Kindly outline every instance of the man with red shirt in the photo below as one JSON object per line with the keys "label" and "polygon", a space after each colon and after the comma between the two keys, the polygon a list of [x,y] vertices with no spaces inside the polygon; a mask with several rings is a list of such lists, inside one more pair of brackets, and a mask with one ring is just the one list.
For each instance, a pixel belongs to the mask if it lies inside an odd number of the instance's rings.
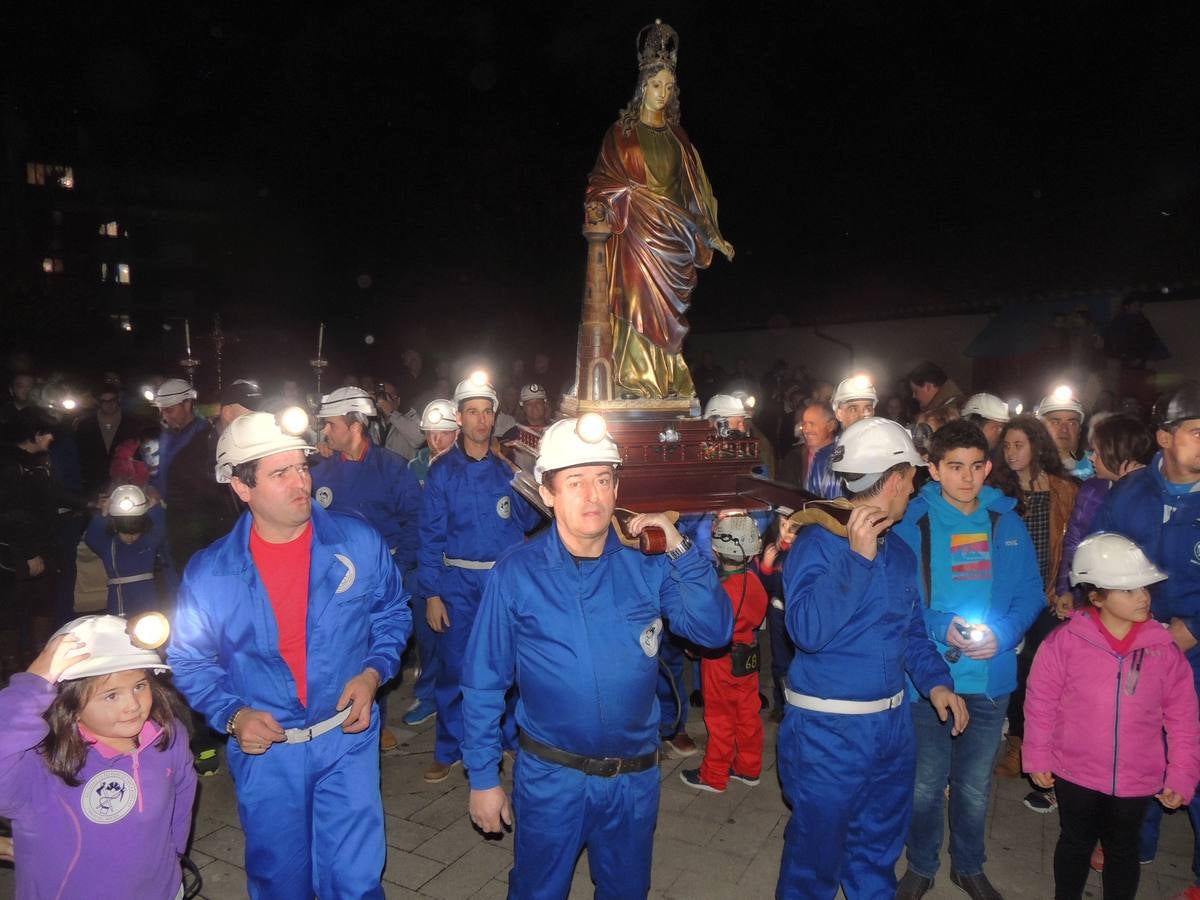
{"label": "man with red shirt", "polygon": [[386,854],[379,777],[379,727],[372,700],[380,683],[394,676],[411,629],[411,616],[400,574],[380,533],[358,518],[328,512],[310,502],[311,483],[306,456],[314,448],[282,430],[269,413],[254,413],[237,418],[223,433],[217,447],[217,480],[228,484],[249,508],[230,533],[193,557],[183,578],[169,657],[181,692],[212,726],[235,737],[228,745],[229,765],[237,786],[239,815],[246,838],[245,861],[251,898],[384,897],[380,882]]}

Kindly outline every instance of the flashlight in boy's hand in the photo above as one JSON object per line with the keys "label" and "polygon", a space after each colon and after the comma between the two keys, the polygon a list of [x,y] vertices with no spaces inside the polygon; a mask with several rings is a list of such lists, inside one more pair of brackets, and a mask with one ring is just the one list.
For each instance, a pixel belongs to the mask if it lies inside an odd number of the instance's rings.
{"label": "flashlight in boy's hand", "polygon": [[[954,621],[953,626],[960,636],[969,642],[978,642],[983,640],[985,636],[983,629],[976,625],[971,625]],[[945,660],[951,663],[957,662],[961,658],[962,652],[960,648],[951,646],[943,655]]]}

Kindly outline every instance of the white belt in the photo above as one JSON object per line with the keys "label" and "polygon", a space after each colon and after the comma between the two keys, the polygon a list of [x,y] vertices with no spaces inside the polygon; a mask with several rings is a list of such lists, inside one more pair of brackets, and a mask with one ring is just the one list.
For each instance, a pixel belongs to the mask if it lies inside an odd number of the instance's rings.
{"label": "white belt", "polygon": [[152,581],[154,577],[153,573],[143,573],[143,574],[111,578],[106,581],[109,586],[122,585],[147,581]]}
{"label": "white belt", "polygon": [[785,688],[785,694],[788,704],[800,708],[815,711],[848,715],[856,715],[869,714],[888,710],[899,707],[904,701],[906,691],[902,690],[890,697],[876,700],[862,701],[827,699],[797,693]]}
{"label": "white belt", "polygon": [[348,717],[353,706],[349,705],[331,717],[307,728],[289,728],[285,730],[286,742],[291,744],[308,742],[341,725]]}
{"label": "white belt", "polygon": [[447,556],[443,552],[443,562],[445,565],[459,568],[475,570],[489,570],[494,567],[496,561],[481,561],[451,558]]}

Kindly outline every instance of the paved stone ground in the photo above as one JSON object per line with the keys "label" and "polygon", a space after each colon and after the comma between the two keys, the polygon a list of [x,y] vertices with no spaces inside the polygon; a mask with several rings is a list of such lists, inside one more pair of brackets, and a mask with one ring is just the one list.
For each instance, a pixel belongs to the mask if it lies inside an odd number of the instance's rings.
{"label": "paved stone ground", "polygon": [[[725,794],[698,793],[679,782],[678,769],[698,765],[699,758],[664,761],[659,823],[655,840],[652,897],[684,900],[772,898],[788,815],[775,777],[775,726],[767,722],[765,768],[761,785],[752,788],[733,781]],[[468,789],[460,767],[441,785],[426,785],[420,777],[432,760],[433,721],[414,730],[393,726],[401,742],[400,751],[382,758],[382,784],[387,826],[388,859],[384,877],[386,896],[395,900],[418,898],[504,898],[512,859],[512,839],[485,840],[474,830],[466,814]],[[1058,825],[1057,814],[1037,815],[1020,803],[1029,788],[1025,781],[1009,780],[996,786],[988,832],[988,873],[1007,899],[1053,897],[1051,863]],[[191,856],[203,875],[203,896],[212,900],[236,900],[246,897],[243,865],[243,835],[239,827],[232,780],[224,773],[202,779]],[[1143,868],[1139,899],[1169,898],[1189,885],[1191,831],[1184,814],[1166,816],[1158,859]],[[948,879],[949,862],[943,857],[943,867],[929,900],[965,897]],[[588,898],[593,894],[584,854],[576,872],[571,898]],[[0,867],[0,898],[13,897],[12,870]],[[698,711],[692,710],[689,731],[703,745],[704,730]],[[408,687],[389,704],[397,718],[408,705]],[[1098,877],[1093,874],[1088,897],[1101,897]]]}

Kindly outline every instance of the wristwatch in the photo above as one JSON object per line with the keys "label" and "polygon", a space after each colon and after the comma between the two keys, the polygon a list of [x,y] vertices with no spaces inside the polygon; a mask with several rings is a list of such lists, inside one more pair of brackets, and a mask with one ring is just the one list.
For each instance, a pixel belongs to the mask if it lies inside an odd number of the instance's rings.
{"label": "wristwatch", "polygon": [[678,546],[673,549],[666,551],[666,556],[673,561],[675,561],[682,557],[694,544],[687,535],[682,535],[682,539]]}
{"label": "wristwatch", "polygon": [[225,730],[227,734],[236,736],[236,721],[241,712],[242,712],[249,708],[244,706],[238,708],[230,717],[227,722]]}

